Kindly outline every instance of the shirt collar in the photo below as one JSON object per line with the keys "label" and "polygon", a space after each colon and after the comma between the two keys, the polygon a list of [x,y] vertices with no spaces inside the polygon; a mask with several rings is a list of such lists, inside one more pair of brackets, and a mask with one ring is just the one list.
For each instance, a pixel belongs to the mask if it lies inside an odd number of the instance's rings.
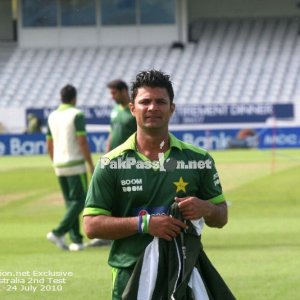
{"label": "shirt collar", "polygon": [[[124,151],[128,150],[132,150],[136,152],[137,152],[136,145],[136,133],[134,133],[126,140],[122,147]],[[180,150],[182,150],[182,147],[179,139],[176,138],[173,134],[169,133],[170,143],[170,148],[177,148]]]}
{"label": "shirt collar", "polygon": [[59,111],[68,109],[74,107],[74,105],[70,104],[62,103],[64,104],[60,104],[58,108]]}

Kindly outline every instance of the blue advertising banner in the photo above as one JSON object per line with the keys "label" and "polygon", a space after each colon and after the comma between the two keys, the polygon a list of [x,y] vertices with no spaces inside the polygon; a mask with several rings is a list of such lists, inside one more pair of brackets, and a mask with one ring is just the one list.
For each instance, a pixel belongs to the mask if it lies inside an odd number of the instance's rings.
{"label": "blue advertising banner", "polygon": [[261,149],[282,148],[300,148],[300,127],[293,127],[289,128],[269,128],[237,129],[225,129],[198,131],[197,130],[177,131],[173,132],[175,136],[183,140],[184,141],[209,150],[209,149],[218,150],[232,148],[257,148]]}
{"label": "blue advertising banner", "polygon": [[[112,106],[92,107],[87,107],[81,106],[83,107],[77,107],[83,111],[86,119],[86,123],[91,125],[94,124],[98,125],[107,124],[105,125],[110,124],[110,115],[112,110]],[[29,113],[33,114],[39,118],[44,126],[46,125],[49,114],[56,108],[30,108],[26,109],[26,120]]]}
{"label": "blue advertising banner", "polygon": [[[44,134],[14,134],[12,135],[0,135],[0,155],[30,155],[43,154],[47,153],[46,143],[46,139]],[[92,152],[97,153],[101,153],[105,152],[105,146],[108,135],[108,133],[88,133],[89,145]]]}
{"label": "blue advertising banner", "polygon": [[293,104],[264,104],[252,103],[246,104],[239,103],[235,104],[205,104],[183,105],[177,106],[171,121],[172,124],[201,124],[224,123],[254,123],[265,122],[268,118],[273,117],[277,119],[290,119],[294,118],[294,108]]}
{"label": "blue advertising banner", "polygon": [[[172,131],[173,134],[184,141],[209,150],[218,150],[230,148],[257,148],[261,149],[280,148],[300,148],[300,127],[293,127],[289,128],[273,128],[235,129],[201,130],[180,130]],[[46,153],[45,134],[20,134],[18,135],[0,135],[0,155],[33,155]],[[92,152],[97,153],[103,153],[105,150],[105,146],[108,135],[108,132],[99,132],[95,133],[88,133],[89,144]]]}
{"label": "blue advertising banner", "polygon": [[[274,117],[277,119],[294,119],[294,104],[260,104],[256,103],[242,104],[238,104],[200,104],[178,105],[177,104],[175,112],[171,120],[171,124],[201,124],[224,123],[252,123],[265,122],[270,117]],[[79,107],[85,114],[87,124],[96,124],[101,125],[110,123],[110,115],[112,108],[111,106],[95,107]],[[54,108],[35,109],[26,109],[26,114],[33,113],[42,121],[44,126],[49,115],[49,114]]]}

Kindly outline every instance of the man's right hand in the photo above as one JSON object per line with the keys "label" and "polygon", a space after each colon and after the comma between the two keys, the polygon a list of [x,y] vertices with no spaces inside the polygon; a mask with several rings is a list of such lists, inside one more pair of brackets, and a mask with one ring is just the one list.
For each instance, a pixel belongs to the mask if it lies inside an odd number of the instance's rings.
{"label": "man's right hand", "polygon": [[187,225],[181,221],[177,219],[170,216],[164,215],[160,215],[158,216],[151,216],[148,227],[148,233],[152,235],[170,241],[175,237],[181,232],[181,230],[187,229]]}

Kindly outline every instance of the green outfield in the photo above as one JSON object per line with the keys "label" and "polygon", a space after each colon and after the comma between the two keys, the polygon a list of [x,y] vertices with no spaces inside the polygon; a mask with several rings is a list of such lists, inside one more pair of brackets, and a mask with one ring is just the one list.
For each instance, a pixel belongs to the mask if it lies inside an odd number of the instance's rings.
{"label": "green outfield", "polygon": [[[220,272],[238,299],[243,300],[261,299],[280,300],[294,300],[299,298],[300,290],[300,150],[259,151],[255,150],[211,152],[217,165],[225,194],[229,204],[229,224],[221,230],[206,228],[203,235],[203,243],[209,257]],[[49,158],[44,155],[34,157],[1,157],[0,172],[0,299],[19,300],[34,299],[72,299],[105,300],[110,299],[111,272],[107,265],[108,247],[88,249],[77,253],[61,251],[45,239],[46,233],[52,229],[63,214],[64,208],[57,181],[50,164]]]}

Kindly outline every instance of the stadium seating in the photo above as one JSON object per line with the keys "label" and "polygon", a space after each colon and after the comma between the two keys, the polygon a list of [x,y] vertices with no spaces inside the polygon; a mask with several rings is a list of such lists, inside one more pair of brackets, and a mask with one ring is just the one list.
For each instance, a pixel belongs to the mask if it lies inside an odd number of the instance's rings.
{"label": "stadium seating", "polygon": [[177,103],[246,103],[251,102],[282,103],[295,102],[300,91],[300,83],[298,79],[300,72],[300,52],[299,26],[297,20],[290,18],[242,19],[202,20],[194,24],[192,33],[194,42],[186,44],[184,49],[167,46],[141,46],[65,49],[24,49],[16,48],[9,60],[1,65],[0,80],[0,106],[4,107],[13,106],[36,107],[55,106],[58,102],[60,88],[67,83],[75,85],[79,90],[78,102],[88,106],[109,104],[111,100],[105,85],[112,79],[121,78],[130,82],[138,71],[150,68],[158,68],[172,75]]}

